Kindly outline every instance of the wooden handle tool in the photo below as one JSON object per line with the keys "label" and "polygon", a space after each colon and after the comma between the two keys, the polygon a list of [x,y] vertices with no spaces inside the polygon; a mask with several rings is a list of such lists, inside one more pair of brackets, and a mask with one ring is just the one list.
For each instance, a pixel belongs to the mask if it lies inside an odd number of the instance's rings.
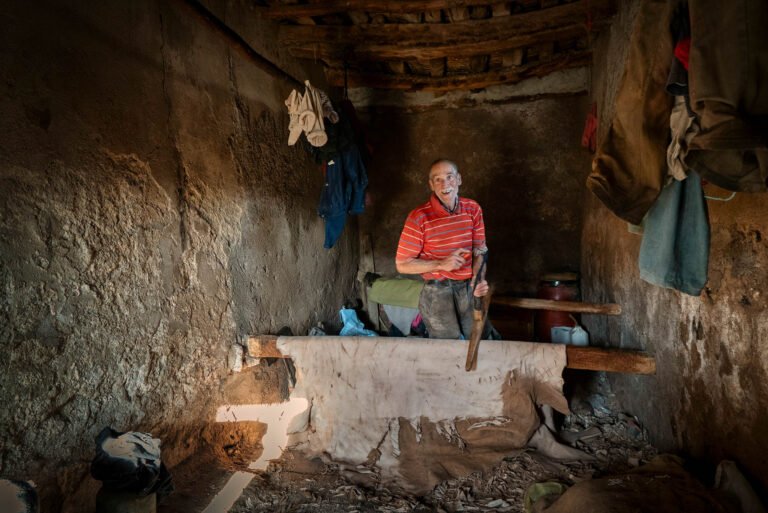
{"label": "wooden handle tool", "polygon": [[478,283],[484,279],[484,273],[487,261],[487,253],[482,254],[482,261],[476,277],[472,291],[473,305],[473,321],[466,362],[465,367],[466,371],[476,370],[479,345],[482,335],[489,306],[490,305],[491,291],[482,297],[478,297],[474,296],[474,291]]}

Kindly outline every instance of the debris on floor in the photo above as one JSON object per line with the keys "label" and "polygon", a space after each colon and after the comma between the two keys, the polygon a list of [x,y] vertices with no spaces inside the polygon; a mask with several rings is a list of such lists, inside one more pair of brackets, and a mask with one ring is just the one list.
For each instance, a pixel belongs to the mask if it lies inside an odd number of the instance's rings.
{"label": "debris on floor", "polygon": [[593,456],[593,460],[566,462],[552,460],[529,448],[510,455],[487,473],[475,472],[463,478],[441,482],[429,493],[420,497],[377,484],[375,475],[359,476],[338,465],[305,460],[290,451],[254,479],[232,509],[231,513],[274,512],[312,512],[325,513],[346,512],[484,512],[525,512],[525,496],[529,488],[536,483],[553,482],[569,486],[590,479],[627,471],[649,461],[658,453],[649,443],[646,431],[633,416],[596,410],[590,413],[573,414],[564,418],[561,440],[587,430],[589,435],[574,439],[573,446]]}

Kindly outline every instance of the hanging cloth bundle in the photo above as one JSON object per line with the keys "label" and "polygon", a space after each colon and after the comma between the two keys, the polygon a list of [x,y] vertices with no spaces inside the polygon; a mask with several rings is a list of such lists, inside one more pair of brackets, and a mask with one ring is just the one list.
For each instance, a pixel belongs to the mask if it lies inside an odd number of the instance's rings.
{"label": "hanging cloth bundle", "polygon": [[285,102],[290,116],[288,144],[292,146],[296,143],[302,132],[306,135],[308,141],[312,146],[321,147],[327,143],[328,139],[325,129],[324,117],[326,117],[333,123],[338,122],[339,118],[332,105],[326,93],[311,86],[308,79],[305,83],[306,88],[303,95],[293,90]]}

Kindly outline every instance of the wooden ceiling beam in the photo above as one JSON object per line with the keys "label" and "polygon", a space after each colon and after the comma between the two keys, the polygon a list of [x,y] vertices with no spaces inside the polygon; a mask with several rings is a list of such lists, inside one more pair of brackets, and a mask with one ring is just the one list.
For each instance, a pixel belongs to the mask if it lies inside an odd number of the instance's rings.
{"label": "wooden ceiling beam", "polygon": [[372,24],[345,26],[341,25],[318,25],[314,26],[284,25],[280,27],[279,38],[282,46],[297,47],[319,42],[340,44],[351,47],[364,44],[377,44],[397,46],[431,46],[452,43],[471,43],[479,40],[504,39],[575,24],[586,23],[588,11],[590,13],[594,24],[598,24],[613,14],[613,0],[579,0],[574,2],[536,11],[477,20],[468,19],[451,23],[432,23]]}
{"label": "wooden ceiling beam", "polygon": [[415,0],[328,0],[318,3],[279,5],[261,8],[261,15],[266,18],[273,19],[296,19],[300,17],[318,16],[351,11],[389,13],[420,13],[426,11],[449,9],[459,9],[479,5],[486,6],[497,2],[493,0],[425,0],[421,1]]}
{"label": "wooden ceiling beam", "polygon": [[[495,85],[516,83],[528,78],[543,76],[562,69],[587,66],[591,63],[591,51],[583,51],[563,53],[554,57],[548,62],[522,66],[482,73],[441,77],[389,75],[378,73],[368,73],[349,70],[347,73],[348,87],[367,87],[385,89],[435,91],[440,91],[478,89]],[[326,70],[326,78],[331,86],[344,86],[344,69],[330,68]]]}
{"label": "wooden ceiling beam", "polygon": [[412,60],[408,61],[408,66],[414,75],[437,77],[441,77],[445,74],[446,68],[446,64],[445,59],[433,59],[431,60]]}
{"label": "wooden ceiling beam", "polygon": [[497,17],[506,16],[510,14],[509,4],[505,3],[492,4],[492,16]]}
{"label": "wooden ceiling beam", "polygon": [[439,10],[431,10],[425,11],[424,15],[424,19],[425,23],[442,23],[442,11],[438,9]]}
{"label": "wooden ceiling beam", "polygon": [[452,8],[447,10],[448,20],[453,23],[466,20],[470,18],[469,8],[465,7],[459,7],[457,8]]}
{"label": "wooden ceiling beam", "polygon": [[321,41],[306,45],[289,48],[290,55],[299,58],[318,59],[328,62],[348,60],[349,61],[383,61],[411,59],[430,60],[450,57],[459,58],[490,54],[498,52],[506,52],[528,46],[578,38],[587,34],[586,28],[578,23],[552,29],[514,36],[503,39],[484,40],[475,42],[429,46],[365,44],[351,45]]}
{"label": "wooden ceiling beam", "polygon": [[369,23],[370,19],[369,15],[364,12],[351,11],[347,13],[351,20],[355,24],[365,24]]}

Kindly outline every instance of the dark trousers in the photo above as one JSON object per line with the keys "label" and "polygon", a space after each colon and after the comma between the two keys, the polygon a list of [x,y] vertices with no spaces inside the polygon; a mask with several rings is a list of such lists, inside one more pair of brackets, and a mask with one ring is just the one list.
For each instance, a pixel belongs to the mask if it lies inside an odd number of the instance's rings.
{"label": "dark trousers", "polygon": [[469,339],[471,333],[473,321],[472,308],[472,293],[469,280],[460,281],[452,280],[428,280],[422,290],[419,301],[419,309],[428,331],[430,338],[449,339]]}

